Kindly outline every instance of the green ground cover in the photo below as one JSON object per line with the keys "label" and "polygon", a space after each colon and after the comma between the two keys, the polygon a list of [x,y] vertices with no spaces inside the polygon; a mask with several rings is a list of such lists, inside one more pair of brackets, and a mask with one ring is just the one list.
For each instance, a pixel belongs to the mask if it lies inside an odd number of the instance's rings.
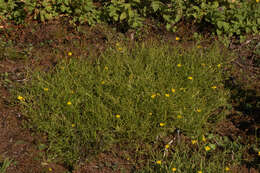
{"label": "green ground cover", "polygon": [[80,162],[86,162],[91,156],[100,152],[109,151],[115,146],[120,146],[120,150],[135,151],[131,154],[125,155],[125,159],[135,162],[137,157],[146,157],[139,172],[226,172],[234,165],[239,164],[242,158],[243,147],[236,141],[231,141],[214,133],[214,126],[227,115],[230,106],[228,102],[229,96],[229,90],[224,87],[224,82],[226,74],[224,69],[228,54],[224,54],[222,50],[216,45],[204,49],[199,45],[187,49],[167,44],[137,44],[135,48],[130,51],[121,42],[115,46],[108,48],[101,57],[97,58],[93,61],[87,61],[85,57],[73,58],[73,52],[68,52],[68,55],[51,70],[47,72],[39,71],[34,71],[30,80],[14,92],[25,117],[29,120],[25,125],[34,131],[48,134],[47,158],[61,162],[73,167]]}

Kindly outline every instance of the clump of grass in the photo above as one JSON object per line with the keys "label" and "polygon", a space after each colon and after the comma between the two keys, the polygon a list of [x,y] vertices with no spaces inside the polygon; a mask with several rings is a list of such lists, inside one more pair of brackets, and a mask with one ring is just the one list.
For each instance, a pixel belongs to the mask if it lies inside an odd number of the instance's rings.
{"label": "clump of grass", "polygon": [[108,150],[112,145],[121,143],[131,147],[155,141],[158,137],[163,138],[178,129],[185,135],[195,138],[204,134],[212,128],[212,124],[225,115],[221,109],[227,106],[228,93],[223,86],[223,63],[224,58],[217,46],[204,50],[196,48],[188,50],[168,45],[156,45],[148,46],[140,45],[129,53],[123,46],[118,45],[104,52],[102,57],[92,62],[82,59],[72,59],[61,61],[51,72],[35,72],[30,81],[23,86],[16,94],[23,108],[24,115],[29,119],[27,125],[34,130],[48,134],[49,147],[48,151],[54,157],[62,158],[65,163],[71,165],[91,152]]}

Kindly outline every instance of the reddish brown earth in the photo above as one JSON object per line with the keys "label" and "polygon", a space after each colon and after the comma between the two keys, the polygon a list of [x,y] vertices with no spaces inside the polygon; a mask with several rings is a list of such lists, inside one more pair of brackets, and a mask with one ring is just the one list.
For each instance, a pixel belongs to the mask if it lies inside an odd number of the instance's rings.
{"label": "reddish brown earth", "polygon": [[[14,161],[5,173],[36,173],[49,172],[62,173],[70,170],[61,164],[47,162],[44,158],[44,151],[40,150],[37,144],[46,142],[44,135],[35,135],[33,132],[23,128],[22,123],[24,119],[20,113],[19,108],[12,103],[14,99],[10,93],[10,89],[15,88],[15,83],[27,80],[26,71],[27,66],[34,69],[48,70],[57,63],[59,59],[63,58],[66,52],[73,50],[74,56],[81,55],[99,55],[108,46],[125,37],[120,34],[106,30],[100,26],[93,29],[82,25],[81,32],[76,32],[72,27],[65,27],[56,21],[45,25],[32,24],[28,27],[6,26],[7,30],[13,27],[13,31],[0,31],[1,37],[6,40],[13,40],[12,48],[15,55],[20,55],[26,57],[23,59],[8,59],[4,53],[0,53],[0,136],[0,164],[6,156]],[[229,48],[238,51],[241,56],[234,61],[235,67],[232,77],[226,84],[230,87],[233,93],[231,102],[234,104],[233,110],[228,118],[217,125],[216,133],[235,139],[238,135],[242,136],[245,145],[249,145],[255,143],[255,135],[260,136],[260,123],[259,118],[260,113],[257,101],[259,98],[260,85],[259,72],[259,66],[254,63],[258,57],[252,53],[254,46],[249,48],[245,45],[238,45],[234,42]],[[94,159],[83,165],[79,165],[77,170],[72,171],[75,173],[102,173],[119,172],[123,167],[126,172],[135,172],[134,164],[121,156],[124,154],[109,152],[111,153],[101,153]],[[239,167],[233,168],[231,172],[238,173],[258,173],[259,171],[254,168],[255,164],[259,163],[259,158],[249,150],[244,155],[249,160]],[[152,38],[158,40],[162,38],[167,41],[174,42],[174,35],[167,33],[163,30],[158,29],[154,31],[155,28],[151,27],[152,32],[143,31],[143,36],[138,39],[145,40]],[[190,46],[188,39],[191,35],[187,28],[183,27],[179,34],[183,38],[187,38],[187,42],[184,46]],[[130,40],[129,49],[134,41],[131,37],[133,36],[131,32],[124,33]],[[244,69],[240,74],[236,69]],[[242,55],[248,59],[242,61]],[[207,45],[210,41],[205,41],[203,44]],[[56,56],[54,57],[52,52],[56,52]],[[156,34],[162,34],[161,38]],[[245,106],[251,105],[250,109]],[[27,52],[22,52],[25,48]],[[33,45],[30,48],[29,44]]]}

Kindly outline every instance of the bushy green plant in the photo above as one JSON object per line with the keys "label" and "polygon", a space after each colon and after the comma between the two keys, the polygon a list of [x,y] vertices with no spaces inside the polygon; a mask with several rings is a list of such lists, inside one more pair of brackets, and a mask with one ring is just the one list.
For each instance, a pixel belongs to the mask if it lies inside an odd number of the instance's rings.
{"label": "bushy green plant", "polygon": [[28,126],[33,129],[48,134],[49,144],[49,151],[55,156],[63,157],[68,164],[74,163],[80,156],[84,156],[88,153],[95,150],[100,151],[108,149],[114,144],[123,143],[130,145],[136,145],[153,142],[158,138],[163,138],[178,129],[184,134],[191,137],[196,137],[212,128],[211,123],[219,120],[225,113],[220,110],[227,106],[228,92],[223,88],[222,73],[222,63],[223,57],[219,50],[214,48],[208,52],[195,48],[189,51],[179,48],[174,48],[166,46],[161,47],[155,46],[145,47],[141,45],[130,53],[121,44],[116,47],[104,53],[101,62],[98,58],[94,63],[72,59],[68,63],[64,62],[57,65],[51,73],[37,72],[32,76],[32,80],[24,85],[16,95],[22,106],[24,115],[29,119]]}
{"label": "bushy green plant", "polygon": [[223,0],[219,1],[203,0],[171,0],[167,1],[161,0],[147,0],[143,1],[139,0],[132,0],[126,1],[124,0],[98,1],[99,5],[95,5],[94,0],[81,0],[77,1],[61,0],[53,1],[55,0],[26,0],[22,1],[10,0],[0,0],[0,14],[2,19],[15,21],[17,23],[21,23],[26,19],[31,19],[38,20],[42,22],[55,18],[66,16],[70,18],[70,22],[74,24],[79,23],[81,24],[86,23],[90,25],[94,25],[98,22],[105,22],[123,25],[125,27],[137,28],[141,26],[146,18],[154,18],[165,24],[166,28],[173,31],[177,29],[175,24],[182,20],[193,23],[203,25],[206,27],[210,24],[217,35],[224,35],[229,37],[234,35],[243,37],[243,35],[251,33],[255,34],[259,34],[260,26],[260,5],[257,0]]}

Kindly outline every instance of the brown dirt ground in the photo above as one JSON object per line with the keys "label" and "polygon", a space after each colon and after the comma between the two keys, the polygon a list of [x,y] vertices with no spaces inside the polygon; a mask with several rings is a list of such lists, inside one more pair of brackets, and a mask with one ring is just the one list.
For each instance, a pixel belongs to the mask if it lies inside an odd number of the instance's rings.
{"label": "brown dirt ground", "polygon": [[[48,163],[44,158],[44,151],[39,150],[38,146],[39,142],[47,141],[44,135],[32,135],[32,132],[22,127],[23,116],[19,112],[19,107],[12,105],[10,92],[9,90],[14,87],[12,82],[21,82],[26,79],[26,68],[48,70],[57,63],[58,60],[65,56],[66,52],[73,50],[74,56],[81,55],[99,55],[110,44],[114,44],[124,38],[124,36],[128,37],[130,41],[129,48],[131,48],[132,44],[135,40],[131,39],[132,35],[131,30],[123,35],[112,30],[108,30],[101,26],[93,28],[82,26],[77,32],[66,24],[55,21],[44,25],[39,25],[35,23],[31,23],[29,27],[13,26],[6,26],[6,31],[0,32],[2,38],[13,41],[13,49],[18,51],[16,55],[20,53],[19,49],[25,58],[20,60],[16,59],[7,59],[5,54],[0,54],[0,74],[7,73],[9,82],[1,75],[0,82],[0,159],[8,157],[15,161],[7,170],[6,173],[36,173],[49,172],[62,173],[70,170],[57,163]],[[224,136],[228,136],[232,139],[236,138],[238,134],[243,137],[245,144],[251,144],[255,142],[255,133],[259,137],[260,132],[259,119],[260,112],[256,107],[255,101],[260,98],[255,94],[247,96],[247,90],[239,83],[241,75],[235,76],[232,82],[239,86],[239,92],[243,91],[245,93],[239,97],[244,100],[240,102],[233,99],[234,108],[232,113],[229,118],[218,124],[217,129],[217,133]],[[94,159],[83,165],[79,165],[77,170],[72,173],[101,173],[120,172],[122,167],[127,172],[134,172],[135,168],[133,163],[122,157],[123,154],[110,152],[100,154]],[[151,22],[148,22],[149,30],[144,29],[137,40],[147,40],[151,38],[160,40],[161,39],[174,43],[175,35],[167,33],[165,30],[156,29]],[[247,154],[251,161],[231,170],[235,173],[255,173],[260,172],[253,168],[257,161],[252,153],[249,150]],[[243,68],[246,72],[247,76],[255,76],[254,80],[254,85],[244,76],[242,82],[256,87],[260,85],[255,84],[257,76],[254,71],[244,64],[242,64]],[[191,37],[190,26],[184,26],[179,32],[179,37],[188,39],[184,46],[190,46],[189,38]],[[252,60],[252,53],[246,49],[239,47],[240,45],[231,44],[231,49],[237,49],[243,52],[243,55],[249,57],[248,62]],[[246,111],[244,105],[249,102],[254,106],[250,112]],[[241,68],[241,61],[238,57],[235,64]],[[206,46],[209,41],[203,42]],[[237,98],[237,93],[232,96]],[[198,29],[192,27],[192,31]],[[162,37],[157,37],[159,33]],[[27,52],[22,52],[25,48]],[[56,56],[52,56],[55,51]]]}

